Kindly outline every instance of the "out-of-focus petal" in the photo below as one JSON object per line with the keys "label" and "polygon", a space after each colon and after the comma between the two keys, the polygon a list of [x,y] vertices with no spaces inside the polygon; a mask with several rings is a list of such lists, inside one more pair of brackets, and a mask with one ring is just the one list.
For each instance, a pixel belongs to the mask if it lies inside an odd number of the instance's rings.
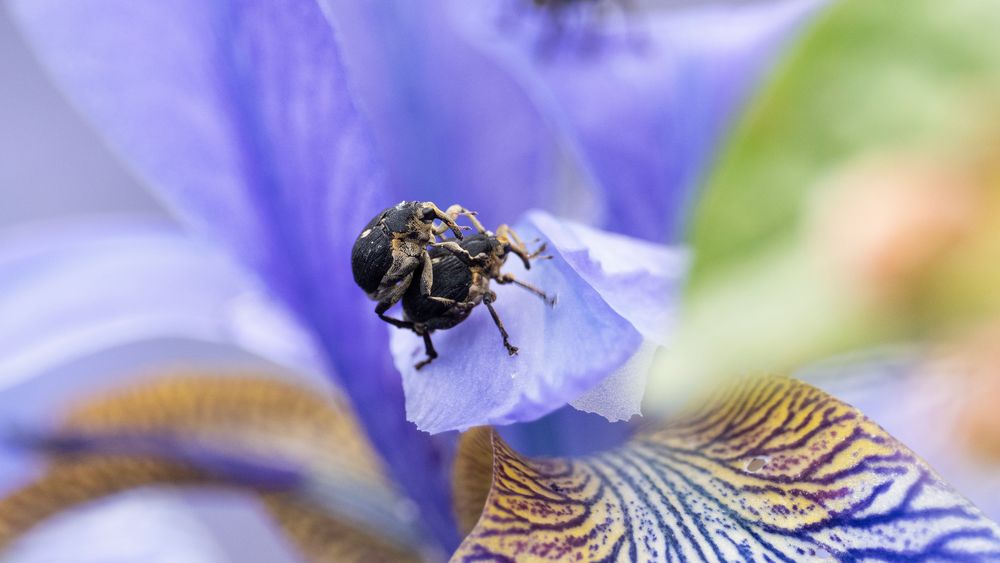
{"label": "out-of-focus petal", "polygon": [[103,349],[154,338],[188,338],[236,345],[302,373],[315,373],[320,367],[307,335],[217,248],[179,232],[176,227],[140,219],[106,218],[102,220],[52,223],[22,228],[0,236],[0,338],[0,391],[47,371]]}
{"label": "out-of-focus petal", "polygon": [[[341,39],[350,79],[357,91],[359,104],[369,117],[394,186],[408,199],[432,199],[442,206],[459,203],[480,213],[486,224],[510,222],[531,208],[542,208],[582,220],[596,218],[598,198],[589,184],[571,176],[572,160],[535,103],[511,74],[488,55],[471,46],[451,19],[447,2],[438,0],[416,3],[387,1],[345,2],[321,0]],[[462,6],[463,10],[480,11],[479,2]]]}
{"label": "out-of-focus petal", "polygon": [[581,177],[598,185],[600,227],[658,241],[678,238],[686,209],[722,134],[790,38],[817,9],[822,1],[783,0],[748,3],[697,3],[663,6],[653,2],[616,11],[613,3],[553,3],[555,7],[519,0],[498,0],[469,7],[467,2],[456,0],[451,15],[472,45],[490,55],[516,78],[551,126],[551,137],[565,140],[581,169]]}
{"label": "out-of-focus petal", "polygon": [[356,406],[376,449],[387,459],[391,473],[421,507],[427,527],[446,549],[457,543],[448,507],[445,473],[432,443],[404,419],[401,385],[386,351],[386,333],[349,274],[350,249],[357,232],[382,208],[399,200],[380,183],[378,162],[349,92],[333,32],[316,3],[309,0],[241,2],[86,0],[14,1],[14,13],[56,80],[146,183],[157,190],[185,218],[228,244],[241,261],[259,273],[275,296],[287,303],[314,335],[325,362]]}
{"label": "out-of-focus petal", "polygon": [[[124,493],[71,510],[41,524],[3,553],[4,561],[10,563],[50,563],[54,561],[72,561],[76,563],[100,563],[141,561],[145,563],[217,563],[221,561],[260,560],[277,563],[293,563],[299,561],[297,555],[275,531],[260,503],[237,493],[221,491],[200,491],[186,496],[164,491],[146,489]],[[239,525],[239,533],[221,533],[231,525]],[[210,497],[212,507],[199,506],[203,497]]]}
{"label": "out-of-focus petal", "polygon": [[[464,437],[456,482],[468,488],[456,490],[456,504],[464,527],[476,521],[475,509],[480,506],[482,514],[452,560],[459,561],[527,557],[549,560],[595,559],[766,560],[843,559],[988,559],[1000,557],[1000,528],[944,483],[926,464],[858,411],[809,386],[784,378],[744,381],[654,433],[636,438],[624,449],[579,459],[532,460],[519,456],[488,430],[478,430]],[[484,476],[492,480],[489,488],[477,484]]]}
{"label": "out-of-focus petal", "polygon": [[[392,347],[398,368],[402,371],[407,398],[407,416],[422,429],[433,433],[485,424],[505,424],[537,418],[577,399],[628,363],[646,342],[661,343],[669,325],[670,295],[683,272],[684,255],[664,247],[563,222],[536,211],[515,228],[524,240],[545,240],[553,260],[537,262],[528,272],[515,260],[508,260],[505,270],[557,297],[557,304],[551,308],[534,295],[516,286],[492,284],[498,296],[496,309],[519,352],[517,356],[509,356],[485,307],[480,307],[465,322],[449,330],[434,332],[433,338],[440,357],[418,372],[413,365],[424,356],[422,339],[408,331],[392,330]],[[636,410],[624,413],[619,393],[607,393],[584,402],[595,412],[609,418],[622,419],[637,413],[638,400],[628,405]],[[645,380],[645,369],[628,369],[626,381],[618,380],[625,388],[641,387]]]}
{"label": "out-of-focus petal", "polygon": [[427,539],[419,537],[415,511],[388,487],[378,460],[360,435],[360,430],[341,402],[322,392],[261,375],[214,377],[210,374],[187,374],[161,378],[89,401],[71,410],[61,428],[52,430],[46,448],[58,454],[45,472],[0,501],[0,544],[10,543],[41,521],[74,505],[137,487],[152,485],[225,484],[241,487],[260,496],[276,521],[311,558],[324,559],[334,556],[406,558]]}

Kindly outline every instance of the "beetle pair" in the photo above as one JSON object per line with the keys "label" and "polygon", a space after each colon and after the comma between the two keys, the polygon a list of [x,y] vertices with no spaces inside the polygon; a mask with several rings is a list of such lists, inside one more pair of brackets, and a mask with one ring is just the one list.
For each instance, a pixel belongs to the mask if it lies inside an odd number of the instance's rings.
{"label": "beetle pair", "polygon": [[[352,269],[356,283],[377,303],[375,311],[379,318],[397,327],[412,330],[423,337],[427,358],[416,364],[418,370],[437,357],[430,335],[433,331],[451,328],[466,319],[474,307],[481,303],[486,305],[511,356],[519,350],[509,342],[509,336],[493,305],[497,295],[489,287],[491,279],[501,284],[515,284],[534,293],[553,306],[555,301],[539,289],[500,271],[510,253],[518,255],[527,270],[544,249],[544,245],[531,253],[513,230],[503,224],[493,233],[485,229],[473,213],[455,204],[443,212],[432,202],[403,202],[384,210],[365,226],[355,242],[352,252]],[[477,232],[466,238],[456,220],[461,216],[467,217]],[[404,320],[385,316],[386,311],[402,299]],[[437,242],[437,237],[450,229],[456,238]]]}

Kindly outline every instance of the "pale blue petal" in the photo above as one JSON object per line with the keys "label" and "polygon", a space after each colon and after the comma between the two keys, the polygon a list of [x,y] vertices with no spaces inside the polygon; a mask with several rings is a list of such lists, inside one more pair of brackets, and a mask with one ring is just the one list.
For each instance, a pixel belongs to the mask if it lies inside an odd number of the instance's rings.
{"label": "pale blue petal", "polygon": [[347,86],[333,31],[315,3],[309,0],[237,1],[23,0],[12,3],[17,17],[44,62],[74,102],[106,136],[111,146],[186,219],[225,242],[240,260],[258,272],[274,296],[285,302],[314,336],[324,360],[351,400],[376,449],[385,459],[391,474],[422,509],[423,521],[446,549],[456,543],[444,466],[432,443],[404,419],[402,389],[388,354],[385,331],[349,274],[349,250],[358,231],[378,210],[399,200],[379,181],[380,168]]}
{"label": "pale blue petal", "polygon": [[[313,383],[319,383],[320,364],[306,334],[282,308],[271,302],[241,270],[216,248],[183,233],[173,226],[140,218],[105,218],[47,223],[25,226],[0,234],[0,346],[0,427],[45,425],[59,418],[68,400],[130,378],[140,377],[152,368],[183,362],[276,371],[274,363]],[[31,473],[31,458],[0,443],[0,495]]]}
{"label": "pale blue petal", "polygon": [[[422,339],[407,331],[392,330],[392,347],[398,368],[403,372],[408,418],[424,430],[433,433],[485,424],[504,424],[535,419],[577,399],[625,366],[648,340],[661,343],[670,317],[671,292],[677,289],[685,260],[683,254],[663,247],[559,221],[543,213],[533,212],[515,228],[526,241],[537,237],[547,242],[554,260],[537,262],[528,272],[515,260],[509,260],[504,270],[555,295],[559,302],[551,309],[536,296],[514,286],[492,285],[499,297],[495,306],[520,353],[509,357],[486,308],[480,305],[464,323],[433,335],[439,358],[418,372],[412,365],[423,357]],[[618,396],[612,393],[590,404],[597,413],[610,418],[621,410]],[[629,385],[634,388],[644,382],[645,371],[632,369]]]}
{"label": "pale blue petal", "polygon": [[143,489],[125,493],[77,508],[45,522],[15,543],[4,555],[4,561],[11,563],[51,563],[57,561],[84,563],[142,562],[147,563],[209,563],[250,560],[289,563],[300,560],[278,532],[259,502],[244,495],[223,491],[199,491],[197,495],[152,489]]}
{"label": "pale blue petal", "polygon": [[0,391],[45,372],[101,350],[154,338],[183,338],[235,345],[302,373],[316,373],[319,363],[304,331],[256,287],[252,280],[215,247],[179,232],[175,227],[146,220],[109,219],[42,224],[0,235],[0,316]]}
{"label": "pale blue petal", "polygon": [[477,3],[477,10],[469,9],[467,1],[453,1],[453,16],[472,45],[491,55],[517,78],[560,137],[567,140],[582,169],[582,178],[599,186],[600,227],[656,241],[678,238],[688,206],[724,132],[796,30],[814,14],[820,2],[812,0],[781,0],[746,3],[712,2],[659,6],[655,2],[633,5],[626,3],[616,12],[616,3],[561,3],[562,9],[547,9],[519,0],[499,0]]}

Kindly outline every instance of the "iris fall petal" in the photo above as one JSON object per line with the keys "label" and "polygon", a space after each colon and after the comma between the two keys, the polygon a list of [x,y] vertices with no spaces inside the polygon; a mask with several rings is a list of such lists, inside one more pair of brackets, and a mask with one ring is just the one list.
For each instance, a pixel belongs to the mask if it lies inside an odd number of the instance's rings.
{"label": "iris fall petal", "polygon": [[[1000,527],[950,488],[924,462],[855,409],[807,385],[783,378],[739,382],[705,405],[618,450],[579,459],[527,459],[519,456],[488,430],[478,430],[465,437],[458,466],[456,504],[463,524],[475,525],[452,560],[458,561],[531,558],[543,560],[616,560],[793,561],[815,559],[950,559],[987,560],[1000,557]],[[484,475],[491,485],[481,486]]]}

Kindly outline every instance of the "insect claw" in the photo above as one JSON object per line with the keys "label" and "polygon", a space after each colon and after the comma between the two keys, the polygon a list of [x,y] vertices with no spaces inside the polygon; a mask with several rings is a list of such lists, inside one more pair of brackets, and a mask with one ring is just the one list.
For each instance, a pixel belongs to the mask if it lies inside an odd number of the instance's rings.
{"label": "insect claw", "polygon": [[519,348],[515,346],[508,344],[507,343],[506,347],[509,354],[511,356],[517,355],[519,351]]}

